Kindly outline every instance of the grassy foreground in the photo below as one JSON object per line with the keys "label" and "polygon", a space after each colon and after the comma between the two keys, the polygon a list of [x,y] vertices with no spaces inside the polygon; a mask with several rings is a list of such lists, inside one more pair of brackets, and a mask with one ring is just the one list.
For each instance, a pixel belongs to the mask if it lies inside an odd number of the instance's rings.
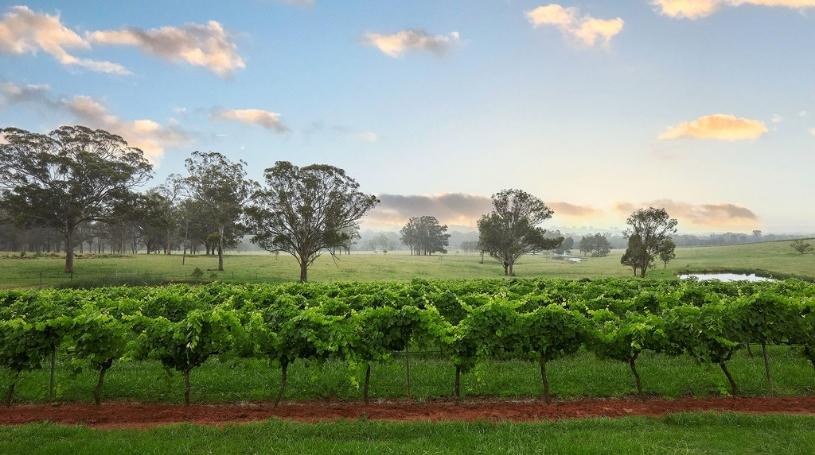
{"label": "grassy foreground", "polygon": [[[149,283],[169,280],[180,281],[189,280],[194,269],[199,267],[208,279],[238,282],[275,282],[297,280],[299,271],[294,259],[287,255],[249,254],[231,255],[225,258],[225,272],[215,272],[217,258],[204,256],[188,257],[185,265],[181,266],[181,255],[139,255],[130,257],[77,259],[73,281],[62,272],[63,260],[59,258],[0,259],[0,287],[7,288],[64,285],[72,282],[86,284]],[[382,280],[494,278],[501,276],[501,269],[497,262],[487,257],[482,265],[478,254],[453,254],[419,257],[397,252],[386,254],[356,253],[340,257],[335,261],[329,256],[322,257],[310,269],[310,279],[316,281],[354,280],[359,281]],[[688,269],[696,271],[713,270],[723,271],[762,270],[783,274],[815,278],[815,254],[800,255],[791,249],[788,242],[768,242],[745,245],[717,247],[678,248],[676,259],[664,270],[660,264],[651,274],[654,278],[666,278]],[[614,251],[606,258],[587,258],[581,263],[557,260],[545,255],[524,256],[515,267],[518,277],[586,278],[631,276],[631,270],[619,264],[622,251]]]}
{"label": "grassy foreground", "polygon": [[345,421],[308,424],[274,420],[258,423],[214,427],[175,425],[143,430],[107,430],[40,424],[0,428],[0,453],[61,453],[84,454],[114,453],[162,454],[173,453],[278,453],[282,454],[327,453],[486,453],[610,453],[698,453],[764,453],[809,454],[815,450],[815,416],[751,415],[700,413],[681,413],[658,418],[632,417],[614,420],[592,419],[518,424],[502,423],[404,423],[361,421]]}
{"label": "grassy foreground", "polygon": [[[280,371],[262,360],[239,360],[221,361],[212,359],[191,373],[192,401],[202,403],[274,400],[279,382]],[[589,397],[617,397],[634,394],[635,390],[627,363],[599,359],[589,352],[582,352],[574,357],[550,362],[549,373],[553,394],[562,399]],[[727,383],[717,366],[698,363],[686,356],[674,357],[645,352],[637,363],[645,393],[669,398],[687,395],[705,396],[727,394]],[[158,362],[116,362],[107,374],[103,399],[178,403],[182,401],[182,377],[178,372],[168,376]],[[361,400],[362,366],[338,362],[319,363],[298,361],[290,367],[286,400],[336,399],[352,401]],[[542,392],[537,363],[518,361],[480,362],[474,370],[462,376],[462,391],[467,396],[514,398],[539,396]],[[791,348],[772,346],[770,356],[776,395],[815,395],[815,369]],[[413,359],[411,363],[412,398],[421,399],[448,397],[452,394],[454,369],[450,362],[431,359]],[[371,399],[406,397],[406,372],[403,360],[395,358],[388,362],[372,364]],[[761,355],[751,356],[740,350],[728,364],[744,395],[767,395]],[[96,381],[96,372],[85,371],[74,375],[66,365],[57,365],[56,396],[58,401],[91,401],[91,391]],[[23,374],[17,390],[17,402],[43,402],[47,400],[49,377],[47,369]],[[5,390],[8,375],[0,378],[0,390]]]}

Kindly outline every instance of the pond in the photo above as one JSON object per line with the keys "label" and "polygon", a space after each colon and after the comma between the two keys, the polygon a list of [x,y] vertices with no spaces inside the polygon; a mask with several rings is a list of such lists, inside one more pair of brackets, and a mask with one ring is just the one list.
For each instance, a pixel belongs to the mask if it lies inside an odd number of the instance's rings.
{"label": "pond", "polygon": [[754,274],[724,273],[700,273],[696,274],[685,274],[679,275],[679,278],[683,280],[691,279],[695,279],[699,281],[709,281],[716,280],[724,282],[731,282],[742,281],[755,282],[776,281],[775,279],[766,277],[758,276]]}

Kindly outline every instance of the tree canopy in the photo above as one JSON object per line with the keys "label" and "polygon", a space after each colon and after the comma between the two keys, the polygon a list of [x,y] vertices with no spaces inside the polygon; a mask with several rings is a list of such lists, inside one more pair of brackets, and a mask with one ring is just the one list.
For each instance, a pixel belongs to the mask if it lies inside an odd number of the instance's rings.
{"label": "tree canopy", "polygon": [[584,236],[579,243],[579,251],[585,255],[590,255],[593,257],[606,257],[610,252],[611,246],[605,235],[598,233],[597,234]]}
{"label": "tree canopy", "polygon": [[401,241],[410,248],[411,254],[418,255],[431,255],[435,252],[446,253],[450,235],[447,232],[448,227],[440,224],[437,218],[433,216],[421,216],[419,217],[411,217],[408,222],[400,231]]}
{"label": "tree canopy", "polygon": [[493,209],[490,213],[483,215],[478,222],[479,236],[479,243],[483,250],[502,264],[505,275],[514,275],[514,263],[522,255],[555,248],[563,241],[563,237],[553,238],[547,238],[545,229],[538,226],[552,216],[554,212],[541,200],[525,191],[514,189],[508,189],[493,195],[492,200]]}
{"label": "tree canopy", "polygon": [[268,251],[289,253],[299,262],[301,282],[307,280],[308,267],[320,256],[323,250],[342,246],[350,240],[359,219],[379,202],[376,196],[360,192],[358,183],[341,169],[329,165],[315,164],[304,167],[298,167],[287,161],[277,161],[274,166],[265,170],[265,186],[255,192],[252,204],[248,210],[254,235],[252,241]]}
{"label": "tree canopy", "polygon": [[6,143],[0,145],[0,183],[3,187],[1,203],[4,212],[18,225],[54,228],[63,234],[66,256],[64,269],[67,274],[73,272],[74,248],[74,235],[79,225],[87,222],[110,220],[118,204],[132,197],[132,189],[144,182],[151,176],[152,167],[140,149],[129,146],[123,138],[103,130],[77,126],[62,126],[46,134],[35,133],[15,128],[0,129]]}
{"label": "tree canopy", "polygon": [[677,220],[670,217],[665,209],[650,207],[646,209],[638,209],[629,216],[626,222],[629,227],[626,233],[628,237],[628,247],[621,260],[621,264],[631,266],[635,274],[639,273],[641,277],[645,277],[648,270],[662,250],[666,253],[666,258],[670,260],[674,250],[669,248],[674,242],[670,237],[676,233]]}
{"label": "tree canopy", "polygon": [[228,231],[234,235],[242,231],[240,224],[240,220],[244,212],[244,205],[249,199],[256,187],[256,183],[248,179],[245,168],[247,164],[243,161],[233,162],[220,153],[214,152],[203,153],[196,151],[184,162],[188,173],[186,180],[191,197],[199,202],[198,207],[203,215],[214,225],[215,231],[210,233],[217,235],[218,270],[223,272],[223,252]]}

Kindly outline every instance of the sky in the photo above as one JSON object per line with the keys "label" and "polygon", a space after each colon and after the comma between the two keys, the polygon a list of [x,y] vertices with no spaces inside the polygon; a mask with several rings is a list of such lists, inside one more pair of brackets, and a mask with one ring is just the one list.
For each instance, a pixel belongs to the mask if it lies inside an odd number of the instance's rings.
{"label": "sky", "polygon": [[340,167],[383,201],[363,222],[364,229],[399,229],[409,216],[434,215],[455,229],[469,229],[489,207],[489,195],[506,188],[521,188],[541,198],[556,211],[550,227],[619,228],[630,211],[651,205],[664,207],[679,220],[681,232],[763,231],[778,233],[815,233],[815,54],[815,0],[563,0],[557,3],[514,0],[409,1],[293,0],[118,2],[70,1],[0,2],[0,124],[41,132],[75,122],[115,132],[144,150],[156,167],[154,185],[183,170],[183,161],[193,150],[216,151],[248,163],[249,176],[261,182],[264,169],[283,159],[301,165],[324,163]]}

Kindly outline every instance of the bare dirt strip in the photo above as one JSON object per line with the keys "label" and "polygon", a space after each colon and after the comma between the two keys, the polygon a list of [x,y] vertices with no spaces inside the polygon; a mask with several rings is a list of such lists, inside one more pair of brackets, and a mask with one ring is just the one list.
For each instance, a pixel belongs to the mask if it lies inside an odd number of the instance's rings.
{"label": "bare dirt strip", "polygon": [[548,404],[542,401],[518,401],[494,400],[413,402],[409,401],[384,401],[368,404],[353,402],[300,402],[284,403],[277,407],[269,403],[193,405],[157,404],[114,402],[101,405],[67,403],[52,405],[16,405],[9,407],[0,407],[0,425],[10,425],[44,421],[65,424],[77,424],[113,428],[145,428],[159,425],[186,422],[190,423],[216,425],[257,421],[273,418],[310,422],[343,419],[361,419],[400,421],[531,421],[594,417],[653,416],[685,411],[722,411],[753,413],[815,414],[815,397],[743,397],[739,398],[682,398],[673,400],[659,399],[590,399],[571,401],[559,401]]}

